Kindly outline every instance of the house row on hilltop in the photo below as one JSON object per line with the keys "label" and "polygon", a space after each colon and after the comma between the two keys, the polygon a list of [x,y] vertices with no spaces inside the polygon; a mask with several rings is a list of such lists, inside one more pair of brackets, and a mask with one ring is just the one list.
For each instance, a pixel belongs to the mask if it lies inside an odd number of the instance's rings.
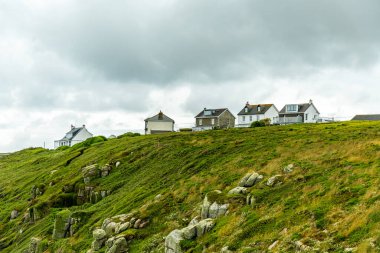
{"label": "house row on hilltop", "polygon": [[[254,122],[266,119],[272,124],[282,125],[300,123],[329,122],[321,119],[320,114],[312,100],[307,103],[295,104],[287,104],[279,111],[274,104],[250,104],[248,101],[243,108],[237,114],[237,124],[235,124],[236,118],[232,112],[227,108],[211,109],[205,108],[195,116],[195,126],[190,130],[195,131],[200,131],[218,128],[248,127]],[[145,119],[145,134],[157,134],[171,132],[175,132],[174,127],[175,121],[160,111],[157,115]],[[63,138],[54,142],[54,147],[57,148],[63,146],[72,146],[94,136],[87,130],[85,125],[78,127],[71,125],[71,130],[65,134]],[[374,114],[372,115],[357,115],[351,120],[380,120],[380,114]]]}
{"label": "house row on hilltop", "polygon": [[[237,124],[235,125],[236,118],[232,112],[228,108],[210,109],[205,108],[195,116],[195,127],[192,128],[193,131],[200,131],[218,128],[249,127],[253,122],[268,119],[271,124],[278,124],[311,123],[317,123],[320,119],[320,114],[311,99],[308,103],[296,104],[287,104],[279,111],[274,104],[254,104],[252,105],[247,102],[237,115]],[[174,127],[175,121],[161,112],[158,114],[150,118],[145,119],[145,134],[152,134],[170,132],[174,131]]]}

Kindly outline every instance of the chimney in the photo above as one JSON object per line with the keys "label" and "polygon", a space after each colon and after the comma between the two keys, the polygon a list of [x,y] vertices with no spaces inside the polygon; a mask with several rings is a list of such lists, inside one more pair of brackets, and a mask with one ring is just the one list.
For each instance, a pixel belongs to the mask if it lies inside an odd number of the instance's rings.
{"label": "chimney", "polygon": [[249,102],[247,100],[246,105],[247,106],[249,106]]}
{"label": "chimney", "polygon": [[313,104],[311,103],[313,102],[311,98],[309,101],[309,104]]}
{"label": "chimney", "polygon": [[85,128],[85,124],[84,123],[82,127]]}
{"label": "chimney", "polygon": [[71,130],[75,128],[75,126],[71,124]]}
{"label": "chimney", "polygon": [[158,115],[158,119],[161,120],[163,119],[163,114],[161,110],[160,111]]}

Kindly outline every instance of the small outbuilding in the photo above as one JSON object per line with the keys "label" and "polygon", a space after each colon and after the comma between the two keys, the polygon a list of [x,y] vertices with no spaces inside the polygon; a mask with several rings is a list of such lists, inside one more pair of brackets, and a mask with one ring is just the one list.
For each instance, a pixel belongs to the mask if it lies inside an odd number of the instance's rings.
{"label": "small outbuilding", "polygon": [[163,133],[174,132],[174,127],[175,121],[166,115],[161,111],[158,114],[152,117],[145,119],[145,134],[158,134]]}

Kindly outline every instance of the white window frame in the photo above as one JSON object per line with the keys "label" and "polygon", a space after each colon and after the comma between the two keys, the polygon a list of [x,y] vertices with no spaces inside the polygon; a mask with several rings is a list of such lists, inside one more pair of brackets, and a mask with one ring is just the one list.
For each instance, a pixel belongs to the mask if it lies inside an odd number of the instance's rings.
{"label": "white window frame", "polygon": [[215,123],[215,119],[213,117],[211,120],[211,124],[214,125]]}
{"label": "white window frame", "polygon": [[199,119],[199,124],[200,126],[203,125],[203,120],[201,119]]}
{"label": "white window frame", "polygon": [[242,116],[242,121],[245,121],[245,116]]}

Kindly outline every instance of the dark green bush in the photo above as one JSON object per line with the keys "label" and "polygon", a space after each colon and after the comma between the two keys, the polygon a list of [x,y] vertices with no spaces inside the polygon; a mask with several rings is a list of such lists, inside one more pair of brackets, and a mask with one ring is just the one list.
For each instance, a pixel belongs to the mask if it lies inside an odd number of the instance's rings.
{"label": "dark green bush", "polygon": [[271,122],[269,118],[265,118],[267,119],[264,119],[257,121],[252,122],[250,126],[251,128],[260,127],[269,126]]}
{"label": "dark green bush", "polygon": [[74,149],[85,148],[92,146],[93,144],[102,142],[107,141],[107,138],[103,136],[97,136],[90,138],[80,143],[78,143],[71,147],[71,149],[76,150]]}

